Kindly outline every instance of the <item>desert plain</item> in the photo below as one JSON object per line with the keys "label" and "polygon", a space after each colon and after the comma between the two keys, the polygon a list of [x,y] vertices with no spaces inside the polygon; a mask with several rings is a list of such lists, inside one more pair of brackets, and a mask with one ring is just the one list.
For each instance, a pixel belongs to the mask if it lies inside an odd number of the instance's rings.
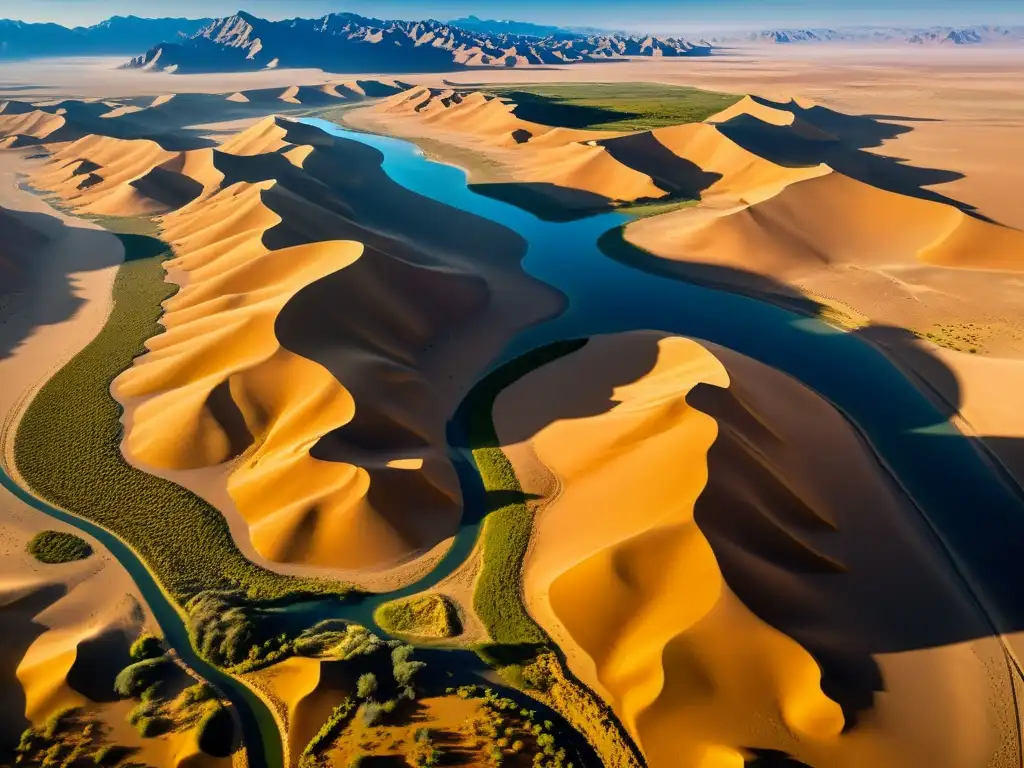
{"label": "desert plain", "polygon": [[[0,621],[11,639],[0,652],[4,713],[0,744],[18,764],[303,765],[396,764],[1005,768],[1022,764],[1019,557],[1024,529],[1024,212],[1017,192],[1024,183],[1024,53],[1019,49],[735,46],[705,57],[350,77],[303,69],[201,75],[117,70],[114,58],[0,64],[0,366],[4,486],[0,491]],[[25,548],[43,530],[82,535],[88,554],[59,564],[34,559]]]}

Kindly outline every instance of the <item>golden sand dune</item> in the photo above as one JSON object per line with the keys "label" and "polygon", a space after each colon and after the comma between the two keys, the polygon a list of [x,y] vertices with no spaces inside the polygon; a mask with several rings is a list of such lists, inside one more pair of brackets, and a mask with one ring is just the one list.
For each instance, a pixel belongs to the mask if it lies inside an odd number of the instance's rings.
{"label": "golden sand dune", "polygon": [[85,213],[116,215],[144,215],[166,211],[192,200],[201,193],[205,182],[216,182],[209,172],[209,150],[195,150],[192,158],[184,158],[185,153],[168,151],[155,142],[142,139],[128,140],[90,134],[57,150],[47,164],[32,177],[33,184],[39,188],[57,194],[73,208]]}
{"label": "golden sand dune", "polygon": [[[525,571],[525,590],[532,613],[563,648],[575,673],[605,695],[652,765],[740,766],[760,749],[779,750],[817,768],[865,766],[988,766],[1014,732],[1006,674],[999,676],[1000,648],[987,631],[914,512],[884,476],[857,434],[831,406],[790,378],[727,349],[649,331],[592,339],[582,350],[533,372],[497,397],[495,424],[520,477],[536,477],[535,461],[557,476],[562,491],[541,514]],[[919,618],[933,610],[943,618],[925,629]]]}
{"label": "golden sand dune", "polygon": [[0,114],[0,134],[3,138],[0,148],[16,147],[25,144],[36,143],[56,133],[65,125],[66,121],[63,116],[40,110],[34,109],[30,111],[16,110],[12,112],[5,111]]}
{"label": "golden sand dune", "polygon": [[[163,236],[177,254],[167,268],[185,287],[165,304],[164,332],[149,341],[148,353],[114,383],[114,393],[128,408],[125,452],[145,469],[174,473],[225,464],[227,493],[257,553],[270,561],[349,569],[391,566],[438,544],[454,532],[459,518],[459,487],[445,452],[444,415],[457,404],[457,383],[522,320],[488,297],[492,284],[516,285],[520,250],[517,240],[501,228],[406,193],[385,178],[374,151],[289,121],[267,119],[234,138],[213,153],[213,164],[224,177],[219,188],[163,218]],[[460,226],[459,234],[448,238],[424,229],[418,242],[386,233],[402,222],[393,216],[375,223],[370,209],[354,216],[351,205],[371,205],[376,194],[393,204],[405,198],[417,227]],[[432,346],[470,318],[492,310],[502,314],[472,333],[486,342],[467,338],[456,359],[431,364]],[[489,242],[494,259],[480,277],[468,272],[479,242]],[[546,298],[526,312],[549,311]]]}
{"label": "golden sand dune", "polygon": [[1024,270],[1024,233],[976,219],[951,206],[887,192],[835,172],[790,185],[777,195],[740,209],[722,212],[678,211],[636,222],[627,229],[627,239],[664,258],[714,264],[768,273],[785,279],[795,279],[822,267],[846,264],[877,266],[922,262],[940,266],[973,269]]}
{"label": "golden sand dune", "polygon": [[[356,120],[377,120],[401,130],[403,122],[413,132],[509,150],[501,158],[520,182],[545,185],[537,190],[572,205],[571,191],[581,191],[608,201],[624,202],[673,196],[703,199],[708,204],[723,207],[754,202],[772,196],[791,183],[827,173],[830,169],[823,165],[800,168],[786,168],[749,152],[721,133],[714,124],[688,124],[630,134],[553,127],[523,120],[514,114],[515,105],[485,93],[417,87],[356,113]],[[748,98],[726,111],[733,115],[746,114],[748,110],[779,112],[773,119],[801,135],[813,133],[811,125],[802,130],[789,112],[764,108]],[[594,204],[593,196],[581,202]]]}
{"label": "golden sand dune", "polygon": [[268,693],[284,726],[287,752],[292,764],[297,764],[300,754],[330,715],[332,711],[346,696],[355,695],[357,680],[352,677],[352,664],[344,661],[306,657],[292,657],[261,671],[249,675],[250,682],[260,689]]}
{"label": "golden sand dune", "polygon": [[836,141],[837,137],[797,116],[794,110],[802,110],[813,109],[813,107],[797,100],[789,102],[793,109],[780,108],[765,100],[747,95],[737,103],[709,118],[706,122],[713,124],[725,124],[731,121],[741,121],[753,119],[776,126],[790,129],[794,135],[802,139],[814,141]]}

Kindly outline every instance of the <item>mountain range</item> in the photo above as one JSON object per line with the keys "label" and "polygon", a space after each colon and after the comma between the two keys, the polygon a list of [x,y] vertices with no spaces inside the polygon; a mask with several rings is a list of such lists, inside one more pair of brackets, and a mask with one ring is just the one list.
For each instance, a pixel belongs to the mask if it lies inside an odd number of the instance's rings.
{"label": "mountain range", "polygon": [[761,30],[742,34],[718,34],[707,37],[713,43],[726,43],[749,42],[784,44],[844,42],[853,43],[889,43],[967,45],[990,44],[1024,44],[1024,26],[1012,26],[978,25],[965,27],[947,27],[939,26],[924,28],[885,27],[815,28],[793,28]]}
{"label": "mountain range", "polygon": [[93,26],[68,28],[54,23],[28,23],[16,20],[0,19],[0,59],[13,59],[55,56],[108,55],[128,55],[147,49],[157,42],[188,38],[209,24],[211,19],[158,18],[152,19],[133,16],[114,16]]}
{"label": "mountain range", "polygon": [[124,65],[129,68],[182,72],[238,71],[282,67],[313,67],[335,72],[392,72],[443,71],[466,67],[511,67],[573,63],[624,56],[690,56],[710,54],[708,43],[695,44],[683,39],[647,36],[565,33],[543,37],[512,33],[471,30],[438,20],[406,21],[369,18],[350,13],[334,13],[318,18],[271,21],[241,12],[214,20],[187,39],[160,43]]}

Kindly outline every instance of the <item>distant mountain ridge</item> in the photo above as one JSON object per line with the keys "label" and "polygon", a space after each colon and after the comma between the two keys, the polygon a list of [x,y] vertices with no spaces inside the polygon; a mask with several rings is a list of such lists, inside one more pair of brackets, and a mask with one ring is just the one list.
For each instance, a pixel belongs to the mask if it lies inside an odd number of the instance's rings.
{"label": "distant mountain ridge", "polygon": [[156,42],[188,38],[209,24],[211,19],[158,18],[149,19],[132,16],[116,16],[92,26],[70,28],[52,23],[28,23],[16,20],[0,19],[0,60],[56,56],[105,55],[122,55],[135,53],[151,46]]}
{"label": "distant mountain ridge", "polygon": [[1024,44],[1024,26],[977,25],[962,27],[939,26],[923,28],[887,27],[815,28],[795,28],[769,29],[740,34],[713,35],[708,38],[713,43],[757,42],[782,44],[843,42],[860,43],[893,43],[965,45],[998,44]]}
{"label": "distant mountain ridge", "polygon": [[515,67],[572,63],[626,56],[693,56],[710,54],[710,45],[677,38],[569,33],[539,37],[532,35],[469,30],[438,20],[405,21],[369,18],[350,13],[334,13],[318,18],[271,21],[242,12],[212,21],[189,38],[155,45],[130,61],[124,67],[175,72],[240,71],[281,67],[314,67],[336,72],[380,72],[445,71],[463,67]]}

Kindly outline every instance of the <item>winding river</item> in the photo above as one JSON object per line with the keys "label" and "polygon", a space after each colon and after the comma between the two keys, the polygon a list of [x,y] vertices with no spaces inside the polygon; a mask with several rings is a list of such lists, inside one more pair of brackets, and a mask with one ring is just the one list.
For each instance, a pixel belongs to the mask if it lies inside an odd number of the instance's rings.
{"label": "winding river", "polygon": [[[572,222],[546,222],[510,204],[480,195],[469,188],[463,170],[426,159],[415,145],[398,139],[351,131],[321,119],[302,120],[334,136],[368,145],[382,153],[384,170],[396,182],[421,195],[502,224],[520,234],[529,243],[523,266],[529,274],[563,292],[570,299],[566,312],[520,333],[494,363],[495,367],[530,350],[557,341],[605,333],[653,329],[715,342],[782,370],[828,399],[858,426],[885,465],[908,492],[952,554],[964,576],[984,594],[983,601],[1000,629],[1017,628],[1015,585],[1004,577],[1013,571],[1024,534],[1024,504],[1013,489],[1003,483],[984,457],[883,354],[859,337],[751,298],[651,274],[608,258],[597,245],[601,235],[629,221],[625,214],[607,213]],[[0,471],[1,484],[28,504],[99,539],[129,571],[155,615],[169,643],[187,663],[221,689],[241,715],[252,766],[282,765],[281,737],[265,704],[248,687],[201,660],[192,648],[183,619],[134,552],[125,543],[94,524],[53,507],[28,494]],[[479,532],[483,492],[471,458],[454,446],[450,451],[462,483],[467,513],[452,548],[429,575],[396,593],[369,596],[342,609],[346,617],[373,627],[372,612],[383,601],[424,590],[452,572],[469,554]]]}

